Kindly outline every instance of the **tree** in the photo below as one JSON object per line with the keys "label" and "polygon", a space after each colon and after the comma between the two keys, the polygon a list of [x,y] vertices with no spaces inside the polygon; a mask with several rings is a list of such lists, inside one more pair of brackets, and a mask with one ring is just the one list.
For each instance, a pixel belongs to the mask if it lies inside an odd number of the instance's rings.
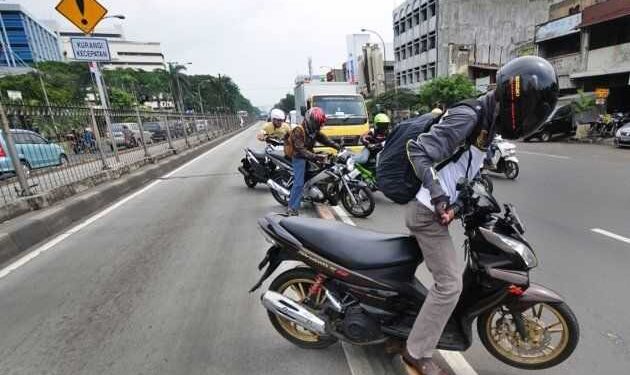
{"label": "tree", "polygon": [[465,75],[454,75],[446,77],[439,77],[430,81],[421,87],[419,94],[419,103],[428,108],[432,108],[439,106],[445,109],[459,101],[466,99],[475,97],[477,92],[473,83]]}
{"label": "tree", "polygon": [[399,89],[397,92],[393,90],[388,91],[378,96],[367,103],[368,112],[373,116],[380,112],[392,112],[398,110],[408,110],[413,108],[419,103],[419,97],[413,91],[406,89]]}
{"label": "tree", "polygon": [[573,119],[575,126],[582,122],[588,122],[592,120],[591,117],[593,117],[592,111],[596,106],[596,102],[594,96],[586,94],[582,90],[578,90],[578,98],[571,104],[573,108],[574,114]]}
{"label": "tree", "polygon": [[274,105],[274,108],[278,108],[282,110],[286,113],[288,114],[291,110],[295,110],[295,98],[293,94],[287,93],[285,97],[281,99],[278,103]]}

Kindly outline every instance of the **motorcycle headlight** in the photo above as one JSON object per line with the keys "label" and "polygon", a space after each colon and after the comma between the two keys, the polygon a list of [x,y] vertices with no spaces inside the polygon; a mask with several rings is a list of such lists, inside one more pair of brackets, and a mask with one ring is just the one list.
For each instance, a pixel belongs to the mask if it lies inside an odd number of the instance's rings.
{"label": "motorcycle headlight", "polygon": [[353,171],[355,168],[355,160],[352,158],[348,158],[347,162],[346,163],[346,167],[348,170],[349,171]]}
{"label": "motorcycle headlight", "polygon": [[533,251],[525,244],[510,237],[499,234],[484,228],[479,228],[485,239],[492,244],[509,253],[517,254],[521,257],[528,268],[535,268],[538,264],[537,258]]}

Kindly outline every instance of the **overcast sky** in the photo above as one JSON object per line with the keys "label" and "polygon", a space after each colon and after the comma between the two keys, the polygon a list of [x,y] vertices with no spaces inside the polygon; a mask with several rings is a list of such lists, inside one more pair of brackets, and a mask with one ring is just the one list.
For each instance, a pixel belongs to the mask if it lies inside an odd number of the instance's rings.
{"label": "overcast sky", "polygon": [[[227,74],[237,82],[245,95],[256,105],[272,105],[292,89],[295,75],[307,73],[307,57],[312,56],[315,73],[323,73],[319,66],[331,66],[340,67],[346,56],[346,35],[359,32],[362,27],[373,29],[381,33],[386,42],[392,42],[392,10],[402,0],[174,0],[99,0],[109,10],[109,14],[123,14],[128,18],[124,21],[105,20],[102,25],[121,21],[128,39],[161,42],[166,61],[193,62],[188,71],[192,74]],[[53,10],[59,0],[8,0],[7,3],[17,2],[26,7],[37,19],[57,19],[67,25],[71,25]]]}

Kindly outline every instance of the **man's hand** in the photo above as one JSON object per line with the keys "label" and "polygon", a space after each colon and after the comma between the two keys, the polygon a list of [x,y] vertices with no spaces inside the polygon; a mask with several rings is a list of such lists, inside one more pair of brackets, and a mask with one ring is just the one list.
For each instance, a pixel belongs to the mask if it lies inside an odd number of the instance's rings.
{"label": "man's hand", "polygon": [[453,209],[449,205],[449,199],[445,194],[432,200],[435,210],[435,219],[442,225],[446,226],[450,224],[455,217],[455,213]]}
{"label": "man's hand", "polygon": [[264,133],[258,133],[257,135],[257,139],[260,141],[265,141],[265,139],[267,135]]}

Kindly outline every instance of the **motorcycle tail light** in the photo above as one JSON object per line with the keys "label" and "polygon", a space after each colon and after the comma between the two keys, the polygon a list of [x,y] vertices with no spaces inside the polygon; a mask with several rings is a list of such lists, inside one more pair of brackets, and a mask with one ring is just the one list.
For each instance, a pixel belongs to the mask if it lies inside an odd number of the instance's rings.
{"label": "motorcycle tail light", "polygon": [[508,293],[518,297],[522,296],[524,294],[524,290],[520,287],[515,285],[510,285],[508,288]]}

